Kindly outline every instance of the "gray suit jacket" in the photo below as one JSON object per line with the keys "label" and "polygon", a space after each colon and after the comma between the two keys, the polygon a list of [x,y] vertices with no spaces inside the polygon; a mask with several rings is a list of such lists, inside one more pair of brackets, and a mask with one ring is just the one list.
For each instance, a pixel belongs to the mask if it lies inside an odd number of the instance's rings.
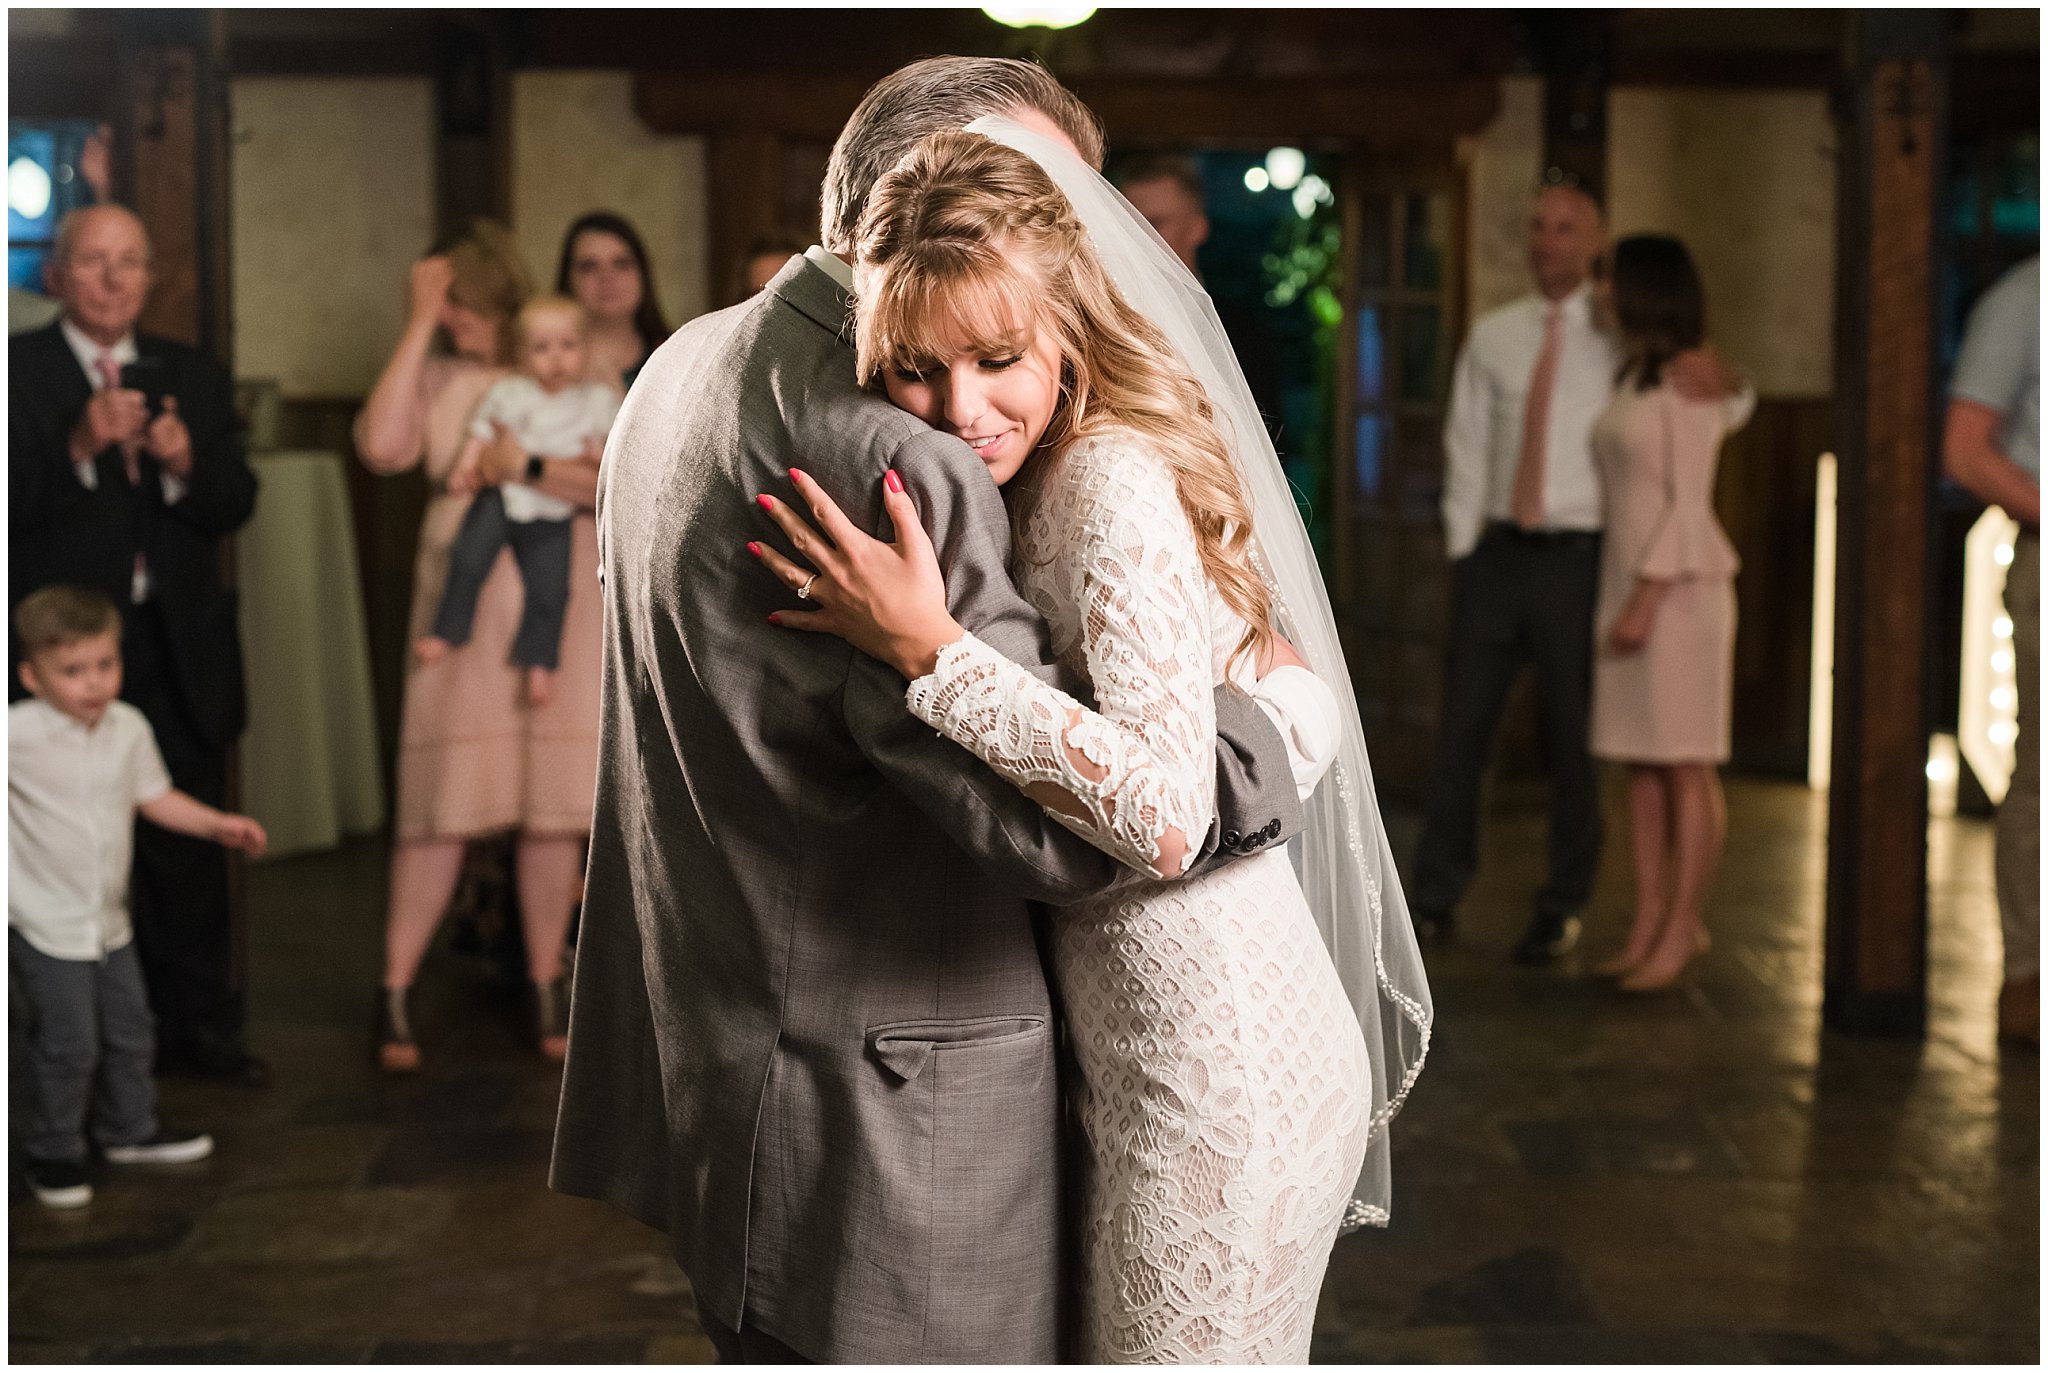
{"label": "gray suit jacket", "polygon": [[[692,322],[656,352],[634,384],[606,453],[597,510],[606,612],[600,770],[552,1179],[557,1190],[609,1201],[666,1232],[701,1301],[731,1328],[751,1323],[818,1361],[1045,1361],[1057,1358],[1064,1291],[1059,1090],[1054,1013],[1027,903],[1065,904],[1133,877],[905,708],[903,679],[835,638],[773,630],[765,616],[796,602],[743,548],[774,532],[752,496],[790,493],[785,469],[800,463],[868,530],[883,524],[878,483],[891,466],[908,482],[940,555],[953,615],[990,645],[1076,690],[1050,659],[1046,629],[1006,575],[1010,527],[996,488],[970,450],[855,386],[844,296],[820,269],[797,258],[752,301]],[[1222,861],[1260,832],[1294,833],[1302,823],[1282,742],[1255,705],[1227,687],[1219,698],[1219,818],[1205,861]]]}

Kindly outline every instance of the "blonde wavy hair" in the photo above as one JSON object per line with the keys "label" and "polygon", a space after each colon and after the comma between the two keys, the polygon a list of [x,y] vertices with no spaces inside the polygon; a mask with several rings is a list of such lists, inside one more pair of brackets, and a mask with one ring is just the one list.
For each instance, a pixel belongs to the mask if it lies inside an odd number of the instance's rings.
{"label": "blonde wavy hair", "polygon": [[947,131],[924,140],[873,188],[856,237],[856,365],[863,385],[880,387],[885,370],[927,371],[962,350],[1000,358],[1022,351],[1040,329],[1056,339],[1062,360],[1059,402],[1031,462],[1057,461],[1075,442],[1120,428],[1146,437],[1170,470],[1205,571],[1225,601],[1249,626],[1231,658],[1264,651],[1273,637],[1271,596],[1254,563],[1252,511],[1203,388],[1183,367],[1160,331],[1127,304],[1107,274],[1063,193],[1029,156],[977,134]]}

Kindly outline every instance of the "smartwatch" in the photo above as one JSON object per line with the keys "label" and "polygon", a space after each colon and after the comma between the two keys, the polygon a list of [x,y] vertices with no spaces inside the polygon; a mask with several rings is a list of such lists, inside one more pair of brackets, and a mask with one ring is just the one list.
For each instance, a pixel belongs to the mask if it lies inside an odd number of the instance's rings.
{"label": "smartwatch", "polygon": [[537,483],[544,478],[545,464],[543,457],[533,455],[529,455],[525,465],[524,474],[526,483],[531,484]]}

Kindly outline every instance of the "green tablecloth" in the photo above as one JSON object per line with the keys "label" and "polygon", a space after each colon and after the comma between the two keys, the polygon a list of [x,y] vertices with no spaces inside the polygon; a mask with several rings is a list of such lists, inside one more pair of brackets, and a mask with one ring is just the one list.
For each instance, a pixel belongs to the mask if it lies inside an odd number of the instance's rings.
{"label": "green tablecloth", "polygon": [[278,451],[251,455],[261,486],[255,515],[237,537],[238,575],[250,721],[241,746],[243,808],[267,828],[273,857],[334,847],[346,836],[376,830],[385,819],[373,693],[344,460],[333,452]]}

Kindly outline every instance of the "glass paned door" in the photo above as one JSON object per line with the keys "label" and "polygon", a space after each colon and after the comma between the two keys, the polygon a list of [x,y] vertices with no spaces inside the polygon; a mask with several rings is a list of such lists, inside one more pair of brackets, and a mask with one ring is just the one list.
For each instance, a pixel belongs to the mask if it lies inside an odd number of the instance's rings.
{"label": "glass paned door", "polygon": [[1418,798],[1437,721],[1441,676],[1441,638],[1448,584],[1438,511],[1442,482],[1441,432],[1462,309],[1463,190],[1454,165],[1347,176],[1342,201],[1347,256],[1344,276],[1338,443],[1348,449],[1333,466],[1335,545],[1332,589],[1380,789],[1407,800]]}

